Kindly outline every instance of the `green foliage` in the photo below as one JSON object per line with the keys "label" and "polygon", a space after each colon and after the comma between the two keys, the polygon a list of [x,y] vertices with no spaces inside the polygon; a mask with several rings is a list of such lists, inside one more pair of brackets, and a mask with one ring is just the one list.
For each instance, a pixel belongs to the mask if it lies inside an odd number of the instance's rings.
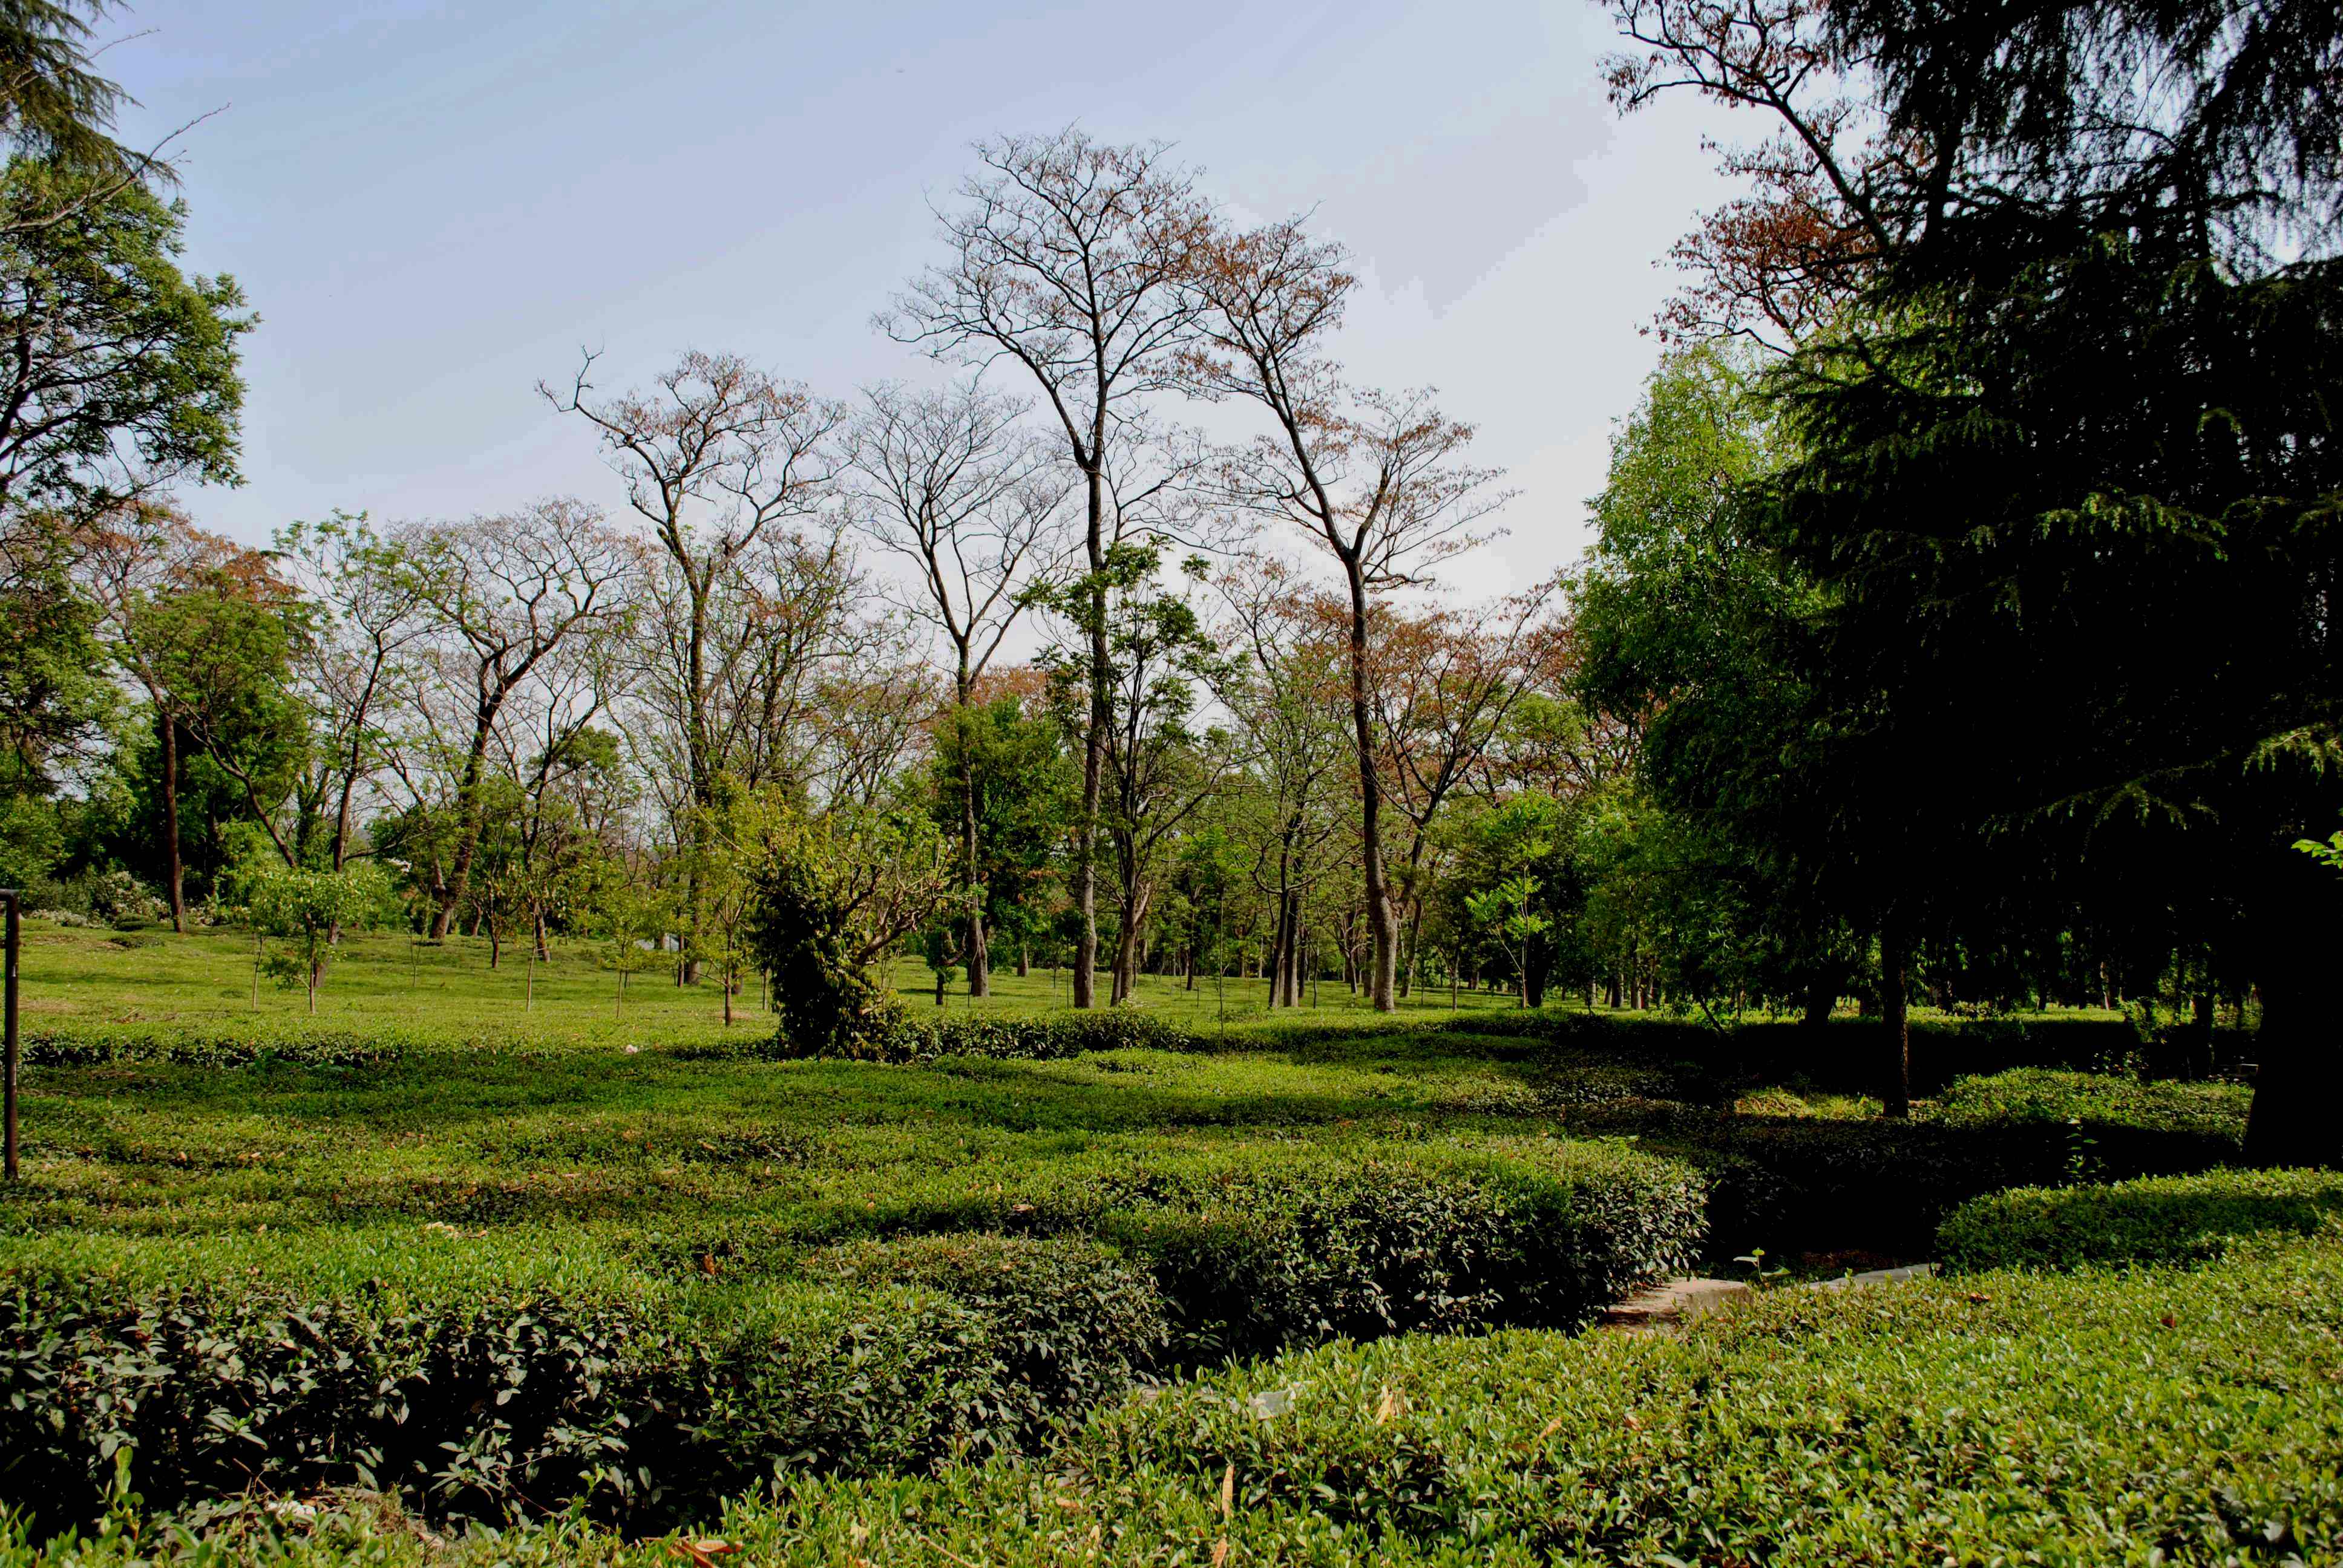
{"label": "green foliage", "polygon": [[290,942],[294,950],[271,969],[281,986],[307,985],[311,1012],[316,1010],[316,992],[334,936],[343,930],[362,930],[383,922],[397,906],[387,875],[371,860],[352,862],[337,871],[297,867],[257,857],[234,871],[230,895],[243,917],[256,932]]}
{"label": "green foliage", "polygon": [[58,764],[91,738],[112,702],[95,632],[96,609],[71,579],[75,549],[69,532],[55,518],[11,509],[0,529],[0,875],[19,889],[52,873],[63,849],[61,825],[48,798],[61,782]]}
{"label": "green foliage", "polygon": [[780,1038],[787,1050],[852,1057],[902,1030],[901,1005],[881,984],[872,967],[884,952],[930,918],[946,901],[952,881],[945,842],[930,819],[906,812],[840,812],[817,819],[784,818],[771,824],[751,873],[744,930],[758,966],[770,977],[780,1012]]}
{"label": "green foliage", "polygon": [[[2066,1277],[2013,1272],[1844,1291],[1783,1290],[1667,1335],[1518,1333],[1341,1344],[1235,1369],[1099,1413],[1044,1469],[1006,1461],[911,1477],[838,1478],[739,1502],[699,1528],[754,1562],[923,1568],[931,1563],[1079,1561],[1094,1542],[1112,1543],[1112,1561],[1160,1564],[1285,1560],[1338,1568],[1761,1562],[1797,1568],[1870,1562],[2226,1564],[2328,1561],[2343,1543],[2343,1485],[2328,1458],[2343,1442],[2342,1246],[2324,1241],[2197,1271]],[[570,1521],[451,1545],[436,1562],[658,1565],[679,1555],[672,1540],[624,1541]],[[422,1563],[424,1548],[359,1513],[321,1518],[313,1548],[257,1535],[245,1548],[257,1561]],[[108,1568],[155,1549],[147,1543],[81,1537],[57,1558]]]}
{"label": "green foliage", "polygon": [[1407,1329],[1580,1321],[1620,1291],[1688,1257],[1700,1226],[1700,1184],[1680,1170],[1623,1151],[1523,1141],[1492,1151],[1437,1147],[1357,1159],[1185,1157],[1139,1173],[1077,1170],[1034,1189],[1004,1216],[1044,1237],[946,1234],[833,1246],[768,1282],[709,1284],[718,1255],[661,1281],[580,1258],[565,1282],[499,1281],[500,1252],[455,1274],[417,1274],[388,1254],[324,1237],[307,1241],[240,1274],[230,1252],[192,1254],[19,1251],[0,1304],[0,1494],[62,1520],[95,1512],[119,1450],[130,1451],[134,1483],[154,1507],[180,1511],[258,1486],[287,1492],[351,1483],[395,1491],[427,1514],[498,1518],[578,1499],[607,1517],[639,1518],[752,1489],[766,1479],[844,1470],[923,1470],[949,1457],[1024,1451],[1090,1403],[1119,1394],[1151,1365]]}
{"label": "green foliage", "polygon": [[979,1313],[985,1326],[984,1352],[994,1364],[993,1404],[970,1415],[977,1423],[964,1435],[979,1450],[1029,1451],[1056,1422],[1128,1392],[1141,1375],[1159,1364],[1171,1338],[1163,1302],[1151,1278],[1108,1248],[1080,1239],[1034,1239],[980,1234],[949,1234],[850,1243],[810,1256],[805,1267],[809,1277],[839,1280],[866,1289],[896,1286],[939,1292]]}
{"label": "green foliage", "polygon": [[[107,508],[170,477],[218,484],[236,482],[242,394],[237,340],[256,324],[231,278],[186,277],[177,266],[186,212],[137,184],[17,156],[0,176],[0,332],[26,347],[0,376],[0,439],[11,456],[0,475],[0,494],[13,508],[44,505],[91,521]],[[63,214],[54,222],[24,222],[45,214]]]}
{"label": "green foliage", "polygon": [[954,839],[960,835],[972,789],[978,853],[975,881],[983,893],[985,923],[993,940],[1037,940],[1048,904],[1045,893],[1055,873],[1054,858],[1066,834],[1080,782],[1064,744],[1065,731],[1051,714],[1031,713],[1017,697],[1002,697],[978,707],[952,709],[936,728],[936,753],[931,769],[932,809],[940,832]]}
{"label": "green foliage", "polygon": [[795,1033],[784,1033],[769,1052],[778,1059],[828,1056],[869,1062],[924,1063],[947,1055],[1008,1060],[1047,1060],[1071,1058],[1090,1052],[1135,1049],[1182,1050],[1200,1048],[1198,1037],[1156,1016],[1118,1009],[1071,1011],[1038,1017],[960,1015],[933,1020],[899,1010],[883,1021],[877,1020],[844,1040],[806,1049]]}
{"label": "green foliage", "polygon": [[1935,1117],[1945,1125],[2015,1127],[2079,1123],[2100,1129],[2123,1129],[2198,1136],[2233,1151],[2243,1148],[2247,1093],[2235,1084],[2138,1081],[2127,1077],[2041,1068],[2021,1068],[1989,1075],[1966,1077],[1955,1081],[1939,1100]]}
{"label": "green foliage", "polygon": [[2243,1244],[2343,1231],[2343,1175],[2329,1171],[2217,1171],[2198,1175],[2138,1180],[2103,1186],[2014,1189],[1973,1200],[1949,1216],[1938,1232],[1938,1252],[1947,1269],[1965,1271],[2006,1268],[2071,1269],[2090,1266],[2191,1264],[2217,1260]]}
{"label": "green foliage", "polygon": [[1332,1336],[1362,1339],[1402,1332],[1473,1332],[1505,1324],[1581,1324],[1637,1283],[1688,1266],[1704,1236],[1705,1185],[1689,1170],[1616,1148],[1521,1138],[1312,1157],[1168,1159],[1075,1185],[1036,1203],[1036,1226],[1080,1225],[1147,1263],[1168,1301],[1177,1358],[1188,1363],[1266,1353]]}
{"label": "green foliage", "polygon": [[139,1493],[152,1508],[174,1510],[231,1499],[253,1487],[299,1492],[347,1483],[397,1492],[433,1513],[505,1515],[524,1497],[613,1494],[622,1500],[651,1479],[628,1461],[630,1431],[645,1419],[654,1390],[627,1364],[650,1349],[623,1312],[500,1295],[416,1307],[366,1294],[339,1302],[221,1287],[127,1291],[101,1279],[17,1278],[0,1285],[0,1493],[59,1524],[94,1515],[123,1453]]}
{"label": "green foliage", "polygon": [[2328,867],[2343,871],[2343,830],[2339,830],[2325,841],[2305,839],[2297,840],[2293,847]]}

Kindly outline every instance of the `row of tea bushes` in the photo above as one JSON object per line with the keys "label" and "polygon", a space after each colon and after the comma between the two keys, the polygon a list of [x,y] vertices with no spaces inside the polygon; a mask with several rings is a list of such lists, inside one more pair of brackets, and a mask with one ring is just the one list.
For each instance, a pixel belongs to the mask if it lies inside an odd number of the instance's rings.
{"label": "row of tea bushes", "polygon": [[2217,1260],[2233,1251],[2322,1234],[2343,1237],[2343,1172],[2310,1170],[2227,1170],[2187,1176],[2143,1179],[2112,1184],[2012,1189],[1969,1201],[1948,1217],[1938,1232],[1936,1248],[1946,1268],[1956,1271],[2016,1267],[2074,1269],[2093,1266],[2176,1264]]}
{"label": "row of tea bushes", "polygon": [[185,1267],[203,1251],[116,1241],[102,1259],[55,1241],[0,1251],[0,1502],[61,1522],[94,1517],[125,1453],[131,1483],[153,1509],[189,1513],[253,1492],[297,1494],[344,1485],[393,1493],[427,1518],[502,1519],[568,1506],[640,1527],[783,1479],[822,1473],[923,1473],[951,1460],[1036,1450],[1058,1423],[1154,1374],[1235,1355],[1403,1330],[1580,1322],[1637,1282],[1683,1265],[1700,1243],[1703,1187],[1689,1171],[1619,1147],[1525,1139],[1492,1147],[1390,1146],[1362,1159],[1303,1151],[1168,1156],[1143,1171],[1079,1168],[1003,1216],[1019,1233],[914,1234],[843,1239],[747,1285],[642,1275],[614,1261],[555,1262],[558,1235],[498,1231],[470,1271],[411,1270],[378,1241],[307,1231],[287,1249],[298,1269],[265,1263],[252,1247],[218,1248],[212,1273]]}
{"label": "row of tea bushes", "polygon": [[[1672,1335],[1413,1336],[1330,1346],[1246,1364],[1100,1411],[1041,1464],[996,1460],[924,1475],[813,1477],[701,1520],[685,1539],[629,1542],[572,1520],[455,1543],[437,1563],[656,1564],[721,1551],[754,1563],[912,1565],[1061,1562],[1460,1565],[1768,1563],[1782,1568],[1912,1563],[2202,1565],[2336,1562],[2343,1549],[2343,1239],[2329,1232],[2249,1249],[2195,1268],[2003,1270],[1875,1289],[1776,1291]],[[260,1561],[419,1563],[425,1553],[412,1534],[363,1512],[337,1514],[293,1546],[256,1533],[236,1547]],[[149,1551],[113,1539],[73,1542],[51,1560],[109,1568]]]}

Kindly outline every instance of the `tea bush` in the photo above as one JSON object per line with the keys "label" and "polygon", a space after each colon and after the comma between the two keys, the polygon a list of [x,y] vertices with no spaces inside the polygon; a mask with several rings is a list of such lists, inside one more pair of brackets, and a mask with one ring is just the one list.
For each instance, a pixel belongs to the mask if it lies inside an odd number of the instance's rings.
{"label": "tea bush", "polygon": [[2109,1185],[2016,1189],[1973,1200],[1950,1215],[1938,1233],[1938,1251],[1947,1269],[1970,1271],[2018,1266],[2065,1269],[2091,1265],[2185,1263],[2215,1260],[2243,1241],[2308,1235],[2343,1224],[2343,1173],[2315,1171],[2227,1170],[2184,1177],[2138,1180]]}
{"label": "tea bush", "polygon": [[[699,1521],[689,1535],[754,1563],[927,1568],[937,1563],[1308,1563],[1328,1568],[1768,1563],[1777,1568],[1901,1563],[2167,1564],[2170,1568],[2333,1563],[2343,1549],[2343,1241],[2321,1238],[2196,1269],[2062,1275],[2016,1271],[1847,1291],[1777,1290],[1670,1335],[1409,1337],[1332,1346],[1244,1365],[1101,1411],[1047,1461],[950,1466],[932,1475],[809,1478]],[[255,1531],[235,1542],[239,1556],[272,1563],[669,1565],[693,1553],[669,1538],[628,1542],[570,1519],[432,1548],[375,1513],[329,1512],[310,1537]],[[190,1554],[185,1541],[117,1533],[60,1543],[48,1561],[100,1568]],[[0,1561],[33,1558],[25,1533],[0,1524]]]}
{"label": "tea bush", "polygon": [[1060,1423],[1161,1367],[1403,1330],[1577,1322],[1641,1280],[1682,1265],[1699,1243],[1702,1185],[1687,1170],[1617,1147],[1502,1139],[1490,1143],[1172,1154],[1147,1167],[1074,1161],[998,1215],[1026,1233],[869,1236],[779,1261],[744,1260],[738,1284],[706,1253],[706,1273],[648,1273],[582,1236],[567,1261],[549,1233],[487,1231],[444,1264],[420,1245],[303,1231],[277,1261],[253,1238],[234,1247],[111,1237],[96,1253],[60,1239],[19,1246],[0,1287],[0,1500],[73,1521],[94,1515],[122,1452],[150,1507],[186,1513],[256,1488],[287,1494],[351,1484],[395,1493],[425,1516],[498,1519],[568,1504],[637,1524],[809,1473],[924,1471],[948,1460],[1033,1450]]}

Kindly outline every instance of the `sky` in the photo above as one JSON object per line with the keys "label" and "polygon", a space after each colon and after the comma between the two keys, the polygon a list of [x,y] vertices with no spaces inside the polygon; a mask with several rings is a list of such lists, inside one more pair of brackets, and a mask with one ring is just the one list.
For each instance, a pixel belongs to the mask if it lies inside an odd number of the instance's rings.
{"label": "sky", "polygon": [[735,352],[833,397],[884,377],[932,383],[948,373],[870,325],[900,283],[940,256],[932,208],[969,170],[973,139],[1078,125],[1099,140],[1169,140],[1208,195],[1256,219],[1310,211],[1314,230],[1350,247],[1363,283],[1336,350],[1357,380],[1388,387],[1437,387],[1444,410],[1478,427],[1473,460],[1506,469],[1505,537],[1450,571],[1461,594],[1509,592],[1578,558],[1614,421],[1630,411],[1658,349],[1641,331],[1674,284],[1654,259],[1725,192],[1700,137],[1732,126],[1688,100],[1619,120],[1603,99],[1597,63],[1615,44],[1602,11],[1576,1],[1111,5],[405,3],[316,5],[313,0],[148,0],[106,24],[124,35],[102,59],[140,105],[124,116],[125,139],[147,139],[206,115],[177,141],[192,271],[235,275],[263,321],[247,340],[243,485],[185,497],[199,523],[255,544],[283,524],[346,508],[384,520],[492,513],[559,493],[624,510],[624,495],[581,423],[548,407],[535,384],[566,381],[590,348],[605,391],[641,384],[689,348]]}

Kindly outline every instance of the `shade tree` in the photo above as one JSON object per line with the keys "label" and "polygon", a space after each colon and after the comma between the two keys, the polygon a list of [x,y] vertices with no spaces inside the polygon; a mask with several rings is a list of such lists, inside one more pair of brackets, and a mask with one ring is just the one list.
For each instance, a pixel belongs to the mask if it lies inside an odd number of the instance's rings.
{"label": "shade tree", "polygon": [[1242,398],[1266,411],[1272,429],[1226,455],[1220,479],[1231,505],[1287,525],[1332,558],[1340,572],[1349,614],[1350,697],[1360,810],[1359,850],[1373,950],[1370,992],[1378,1011],[1394,1009],[1400,927],[1384,845],[1384,798],[1374,725],[1370,607],[1380,596],[1423,584],[1438,565],[1477,542],[1476,526],[1504,499],[1491,487],[1495,473],[1462,461],[1473,432],[1440,414],[1427,392],[1390,393],[1350,386],[1331,357],[1331,342],[1356,282],[1338,245],[1312,239],[1295,221],[1243,232],[1216,226],[1191,266],[1186,283],[1198,303],[1199,345],[1184,357],[1192,387],[1207,397]]}
{"label": "shade tree", "polygon": [[1159,491],[1131,458],[1150,400],[1182,385],[1180,355],[1191,341],[1200,302],[1184,286],[1206,216],[1190,176],[1170,161],[1165,145],[1105,145],[1071,127],[1052,136],[998,137],[975,146],[978,171],[956,188],[952,205],[936,215],[946,257],[920,275],[877,319],[880,328],[940,357],[978,367],[997,363],[1031,385],[1079,486],[1091,671],[1083,682],[1091,702],[1082,730],[1082,785],[1072,858],[1072,899],[1080,930],[1073,970],[1073,1005],[1092,1007],[1097,955],[1096,858],[1111,681],[1107,634],[1110,552],[1123,535],[1121,507]]}
{"label": "shade tree", "polygon": [[[946,648],[956,729],[968,730],[976,688],[1013,628],[1069,555],[1066,473],[1052,449],[1021,422],[1023,407],[970,380],[939,392],[919,393],[891,384],[869,388],[847,429],[844,487],[855,523],[877,548],[903,560],[918,582],[900,599],[910,615],[939,634]],[[989,946],[977,769],[962,767],[958,828],[970,890],[962,951],[970,996],[989,994]]]}

